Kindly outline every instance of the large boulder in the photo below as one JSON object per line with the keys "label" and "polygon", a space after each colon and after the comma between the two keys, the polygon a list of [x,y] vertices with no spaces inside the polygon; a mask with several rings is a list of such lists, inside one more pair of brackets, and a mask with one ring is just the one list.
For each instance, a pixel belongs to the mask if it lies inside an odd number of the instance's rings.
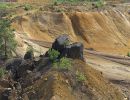
{"label": "large boulder", "polygon": [[79,59],[83,60],[83,44],[81,43],[74,43],[68,46],[66,46],[65,50],[62,54],[64,55],[62,56],[67,56],[68,58]]}
{"label": "large boulder", "polygon": [[27,59],[33,59],[34,57],[33,51],[27,51],[25,55],[24,56],[25,61]]}
{"label": "large boulder", "polygon": [[[69,44],[69,39],[68,35],[64,35],[66,34],[59,36],[54,42],[52,45],[52,49],[54,49],[60,52],[60,57],[66,57],[75,59],[79,59],[83,60],[83,48],[84,48],[82,43],[78,43],[78,42],[71,44]],[[46,54],[47,56],[47,53]]]}
{"label": "large boulder", "polygon": [[52,48],[60,52],[61,53],[62,53],[64,49],[65,49],[68,42],[69,42],[69,38],[68,35],[64,34],[65,35],[62,35],[57,38],[56,39],[54,43],[52,44]]}

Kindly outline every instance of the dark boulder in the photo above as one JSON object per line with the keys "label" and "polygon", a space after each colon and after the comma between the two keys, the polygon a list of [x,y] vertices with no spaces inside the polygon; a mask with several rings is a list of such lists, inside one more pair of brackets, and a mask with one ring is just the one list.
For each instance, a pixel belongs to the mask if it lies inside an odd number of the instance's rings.
{"label": "dark boulder", "polygon": [[[84,48],[82,43],[78,43],[78,42],[71,44],[69,44],[69,37],[66,35],[62,35],[60,36],[56,39],[52,45],[52,49],[54,49],[60,52],[60,57],[66,57],[75,59],[79,59],[83,60],[83,50]],[[47,54],[47,52],[45,56],[49,56]]]}
{"label": "dark boulder", "polygon": [[10,96],[12,91],[10,90],[12,89],[7,89],[2,93],[1,100],[9,100],[9,96]]}
{"label": "dark boulder", "polygon": [[9,59],[6,63],[6,70],[10,70],[11,72],[11,77],[14,79],[18,79],[19,78],[17,74],[18,74],[18,71],[17,71],[21,64],[23,60],[24,59],[18,58],[12,58],[14,59]]}
{"label": "dark boulder", "polygon": [[20,77],[25,77],[28,73],[27,72],[28,70],[32,71],[35,67],[34,62],[31,60],[23,60],[21,64],[17,69],[16,72],[17,70],[17,76]]}
{"label": "dark boulder", "polygon": [[16,89],[6,88],[1,94],[0,100],[24,100],[20,98],[22,97],[19,95],[17,90]]}
{"label": "dark boulder", "polygon": [[34,57],[33,51],[27,51],[25,55],[24,56],[25,61],[27,59],[33,59]]}
{"label": "dark boulder", "polygon": [[23,59],[21,58],[11,58],[13,59],[8,59],[10,60],[6,61],[6,70],[16,69],[19,65],[20,67],[20,63],[21,64]]}
{"label": "dark boulder", "polygon": [[64,49],[65,49],[68,42],[69,42],[69,38],[68,35],[64,34],[60,36],[59,36],[52,45],[52,48],[60,52],[61,53],[62,53]]}
{"label": "dark boulder", "polygon": [[66,47],[63,53],[62,52],[63,56],[67,56],[68,58],[79,59],[83,60],[83,44],[81,43],[74,43],[68,46],[66,46]]}
{"label": "dark boulder", "polygon": [[35,66],[33,60],[26,60],[19,58],[14,58],[16,59],[12,59],[8,61],[7,61],[6,65],[6,69],[11,71],[11,77],[15,80],[20,79],[18,78],[23,77],[27,74],[26,71],[29,70],[33,70]]}

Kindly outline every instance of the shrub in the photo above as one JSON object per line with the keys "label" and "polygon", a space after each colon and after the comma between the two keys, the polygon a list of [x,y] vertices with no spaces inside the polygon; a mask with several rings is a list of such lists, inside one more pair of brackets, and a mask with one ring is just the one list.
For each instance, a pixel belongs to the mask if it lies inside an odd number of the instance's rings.
{"label": "shrub", "polygon": [[9,6],[5,3],[0,3],[0,9],[7,9],[8,7]]}
{"label": "shrub", "polygon": [[128,51],[127,56],[130,57],[130,52],[129,53]]}
{"label": "shrub", "polygon": [[96,5],[98,8],[103,6],[104,5],[104,1],[102,0],[98,0],[96,3]]}
{"label": "shrub", "polygon": [[4,10],[7,9],[12,9],[19,6],[19,4],[10,3],[6,2],[0,2],[0,9]]}
{"label": "shrub", "polygon": [[26,10],[27,11],[32,9],[32,6],[29,4],[25,4],[24,6],[24,10]]}
{"label": "shrub", "polygon": [[82,82],[86,80],[86,78],[84,74],[78,71],[76,73],[76,78],[78,82]]}
{"label": "shrub", "polygon": [[51,49],[49,49],[48,54],[49,55],[49,59],[53,62],[57,59],[60,54],[57,50]]}
{"label": "shrub", "polygon": [[61,58],[59,61],[55,62],[57,61],[53,62],[53,67],[56,68],[66,70],[70,70],[72,66],[71,67],[71,63],[70,59],[69,59],[65,57]]}
{"label": "shrub", "polygon": [[59,65],[59,62],[55,61],[54,63],[53,61],[53,67],[57,69]]}
{"label": "shrub", "polygon": [[2,78],[5,74],[6,73],[5,69],[1,68],[0,69],[0,78]]}
{"label": "shrub", "polygon": [[71,66],[71,62],[68,58],[64,57],[60,59],[59,66],[60,69],[70,70]]}
{"label": "shrub", "polygon": [[64,47],[65,46],[69,45],[70,41],[68,40],[67,39],[64,43]]}

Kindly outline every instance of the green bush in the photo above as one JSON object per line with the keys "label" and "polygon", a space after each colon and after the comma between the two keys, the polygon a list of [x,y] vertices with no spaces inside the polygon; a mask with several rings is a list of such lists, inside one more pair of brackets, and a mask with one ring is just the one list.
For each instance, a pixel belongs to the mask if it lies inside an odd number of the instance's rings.
{"label": "green bush", "polygon": [[27,11],[32,9],[32,6],[29,4],[25,4],[24,6],[24,10],[26,10]]}
{"label": "green bush", "polygon": [[130,52],[129,53],[128,51],[127,56],[130,57]]}
{"label": "green bush", "polygon": [[86,80],[86,78],[84,74],[78,71],[76,73],[76,78],[78,82],[82,82]]}
{"label": "green bush", "polygon": [[98,8],[103,6],[104,5],[104,1],[102,0],[98,0],[96,3],[96,5]]}
{"label": "green bush", "polygon": [[64,57],[60,59],[59,66],[60,69],[70,70],[71,66],[71,62],[70,59],[69,59],[65,57]]}
{"label": "green bush", "polygon": [[2,78],[5,74],[6,73],[5,69],[1,68],[0,69],[0,78]]}
{"label": "green bush", "polygon": [[58,61],[57,62],[53,62],[53,67],[58,69],[69,70],[70,70],[72,66],[71,63],[70,59],[65,57],[62,58]]}
{"label": "green bush", "polygon": [[49,59],[53,62],[57,59],[60,54],[57,50],[51,49],[49,49],[48,53]]}
{"label": "green bush", "polygon": [[8,9],[13,7],[13,5],[11,5],[8,3],[1,2],[0,5],[0,9]]}
{"label": "green bush", "polygon": [[0,9],[5,9],[3,10],[8,9],[12,9],[20,5],[17,4],[4,2],[0,2]]}

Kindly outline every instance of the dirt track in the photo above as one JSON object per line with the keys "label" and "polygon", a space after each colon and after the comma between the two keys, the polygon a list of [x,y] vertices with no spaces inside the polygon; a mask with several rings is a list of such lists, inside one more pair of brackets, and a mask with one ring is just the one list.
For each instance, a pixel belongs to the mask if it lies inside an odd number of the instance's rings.
{"label": "dirt track", "polygon": [[130,61],[128,57],[124,57],[124,58],[120,56],[115,55],[117,56],[115,56],[106,54],[93,51],[87,51],[87,53],[85,55],[87,64],[91,65],[94,68],[102,72],[105,78],[106,77],[108,79],[118,87],[122,90],[125,96],[130,99],[130,63],[127,61]]}

